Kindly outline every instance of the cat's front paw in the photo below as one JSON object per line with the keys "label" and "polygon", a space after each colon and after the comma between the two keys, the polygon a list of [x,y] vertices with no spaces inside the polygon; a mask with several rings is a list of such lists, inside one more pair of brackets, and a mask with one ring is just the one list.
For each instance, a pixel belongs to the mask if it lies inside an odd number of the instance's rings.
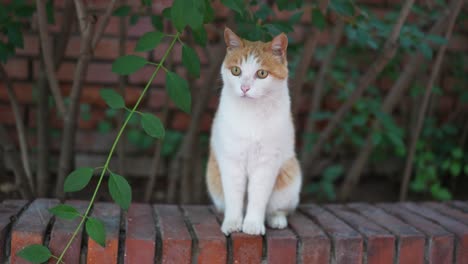
{"label": "cat's front paw", "polygon": [[242,230],[242,218],[235,218],[233,219],[226,219],[224,220],[222,225],[221,228],[222,231],[226,236],[234,232],[238,232]]}
{"label": "cat's front paw", "polygon": [[243,224],[242,228],[242,232],[252,235],[264,235],[265,233],[265,226],[263,222],[263,221],[252,220],[246,219]]}

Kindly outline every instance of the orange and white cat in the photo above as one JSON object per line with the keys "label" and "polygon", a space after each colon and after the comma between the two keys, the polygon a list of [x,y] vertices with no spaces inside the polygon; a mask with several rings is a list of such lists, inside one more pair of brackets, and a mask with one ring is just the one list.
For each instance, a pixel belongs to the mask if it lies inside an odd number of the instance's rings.
{"label": "orange and white cat", "polygon": [[214,118],[210,143],[211,147],[207,170],[207,184],[210,195],[217,209],[224,212],[224,220],[221,228],[224,234],[240,231],[254,235],[265,234],[265,218],[268,225],[273,228],[285,228],[287,224],[287,214],[295,210],[298,204],[302,178],[300,167],[296,158],[294,147],[295,143],[293,120],[291,114],[288,86],[287,49],[288,41],[285,34],[278,35],[270,42],[253,42],[242,39],[229,29],[225,29],[224,36],[227,47],[227,52],[221,70],[223,86],[218,110]]}

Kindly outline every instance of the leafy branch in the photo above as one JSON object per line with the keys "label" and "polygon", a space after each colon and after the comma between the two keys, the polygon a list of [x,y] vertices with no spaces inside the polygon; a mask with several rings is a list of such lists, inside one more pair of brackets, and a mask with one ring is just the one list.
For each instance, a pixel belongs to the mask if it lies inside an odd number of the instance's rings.
{"label": "leafy branch", "polygon": [[[89,216],[90,212],[103,181],[106,174],[109,174],[108,187],[113,200],[125,210],[129,208],[131,201],[131,188],[125,178],[117,174],[110,171],[109,167],[110,161],[121,137],[129,121],[136,112],[142,115],[141,121],[143,129],[151,136],[155,138],[160,138],[164,137],[164,128],[159,119],[151,114],[145,113],[140,113],[137,109],[148,90],[151,84],[163,65],[173,48],[175,43],[180,40],[180,32],[172,37],[173,38],[168,48],[152,74],[134,106],[130,110],[111,147],[104,166],[97,168],[102,170],[99,177],[97,184],[84,215],[80,215],[76,209],[71,206],[62,204],[50,209],[50,212],[56,216],[66,219],[74,219],[81,216],[81,220],[59,257],[53,255],[45,246],[39,245],[30,245],[17,254],[29,261],[36,262],[42,262],[46,261],[50,258],[56,258],[58,263],[60,263],[84,223],[89,236],[102,246],[105,246],[105,233],[104,226],[100,220]],[[172,90],[172,94],[176,93],[176,97],[171,97],[179,107],[187,111],[190,109],[190,94],[188,90],[188,85],[184,79],[172,72],[167,72],[167,81],[169,92]],[[67,193],[81,190],[87,186],[91,179],[95,169],[91,168],[79,168],[71,173],[64,182],[64,189]],[[128,75],[138,70],[148,64],[154,64],[147,61],[144,58],[132,55],[128,55],[118,58],[113,65],[113,71],[121,75]],[[107,89],[102,89],[101,94],[108,106],[114,109],[126,109],[124,101],[120,95],[113,90]],[[154,47],[159,43],[152,43],[148,45]],[[183,96],[178,95],[182,92],[187,93]]]}

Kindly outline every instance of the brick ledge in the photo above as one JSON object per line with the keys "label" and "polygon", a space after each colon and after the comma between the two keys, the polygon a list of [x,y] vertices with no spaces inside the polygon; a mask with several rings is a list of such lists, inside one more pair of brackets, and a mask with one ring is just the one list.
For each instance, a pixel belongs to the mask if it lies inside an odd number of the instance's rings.
{"label": "brick ledge", "polygon": [[[296,213],[289,217],[289,228],[282,230],[268,229],[264,237],[236,233],[226,238],[220,231],[221,215],[215,213],[211,206],[133,204],[128,212],[123,212],[116,206],[110,203],[96,203],[92,214],[105,222],[107,235],[106,248],[99,246],[81,232],[66,255],[65,263],[79,263],[84,260],[88,263],[259,263],[380,263],[468,263],[468,201],[453,201],[444,203],[427,202],[419,203],[393,203],[369,204],[363,203],[316,205],[312,204],[302,205]],[[38,199],[30,203],[18,200],[7,200],[0,203],[0,262],[25,263],[14,255],[25,246],[32,243],[46,243],[54,254],[58,254],[78,223],[53,218],[46,210],[59,202],[52,199]],[[87,201],[68,201],[80,210],[84,210]]]}

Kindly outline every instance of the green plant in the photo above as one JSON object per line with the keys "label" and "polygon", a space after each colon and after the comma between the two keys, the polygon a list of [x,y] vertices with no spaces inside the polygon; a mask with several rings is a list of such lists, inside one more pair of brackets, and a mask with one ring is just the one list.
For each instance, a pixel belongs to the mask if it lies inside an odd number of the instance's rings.
{"label": "green plant", "polygon": [[[79,168],[69,174],[64,183],[64,191],[69,192],[79,191],[87,186],[95,171],[100,171],[98,182],[84,214],[82,215],[72,206],[61,204],[50,209],[51,213],[60,218],[67,219],[81,218],[78,226],[62,252],[59,256],[55,256],[43,245],[30,245],[21,250],[18,255],[25,259],[34,263],[41,263],[46,261],[50,258],[55,258],[60,263],[83,224],[88,235],[100,245],[105,247],[105,231],[103,223],[99,219],[88,216],[105,176],[109,175],[108,186],[112,198],[122,209],[127,210],[130,205],[132,197],[131,188],[126,179],[122,176],[111,171],[109,164],[124,130],[132,118],[136,114],[140,116],[140,122],[143,129],[149,136],[158,139],[163,138],[165,133],[164,127],[159,119],[150,113],[144,113],[137,111],[138,107],[160,69],[166,71],[166,89],[171,100],[185,112],[190,112],[191,104],[191,99],[189,87],[187,81],[175,73],[166,68],[164,64],[175,43],[179,42],[183,45],[184,53],[183,64],[191,74],[196,75],[200,73],[200,64],[197,54],[182,42],[180,36],[185,27],[202,28],[209,1],[190,1],[192,5],[188,11],[186,1],[180,0],[175,0],[173,6],[168,8],[164,12],[177,29],[177,33],[173,35],[168,35],[158,31],[146,33],[139,39],[135,51],[152,50],[166,37],[171,39],[169,46],[160,62],[151,62],[142,57],[131,55],[122,56],[115,60],[112,66],[112,71],[120,75],[129,75],[148,65],[154,66],[155,69],[137,101],[131,109],[126,107],[125,102],[121,96],[112,89],[101,89],[100,94],[111,110],[124,110],[128,112],[124,122],[117,134],[104,165],[98,168]],[[123,6],[114,11],[115,16],[126,14],[128,6]],[[191,16],[186,15],[186,11],[190,12]]]}

